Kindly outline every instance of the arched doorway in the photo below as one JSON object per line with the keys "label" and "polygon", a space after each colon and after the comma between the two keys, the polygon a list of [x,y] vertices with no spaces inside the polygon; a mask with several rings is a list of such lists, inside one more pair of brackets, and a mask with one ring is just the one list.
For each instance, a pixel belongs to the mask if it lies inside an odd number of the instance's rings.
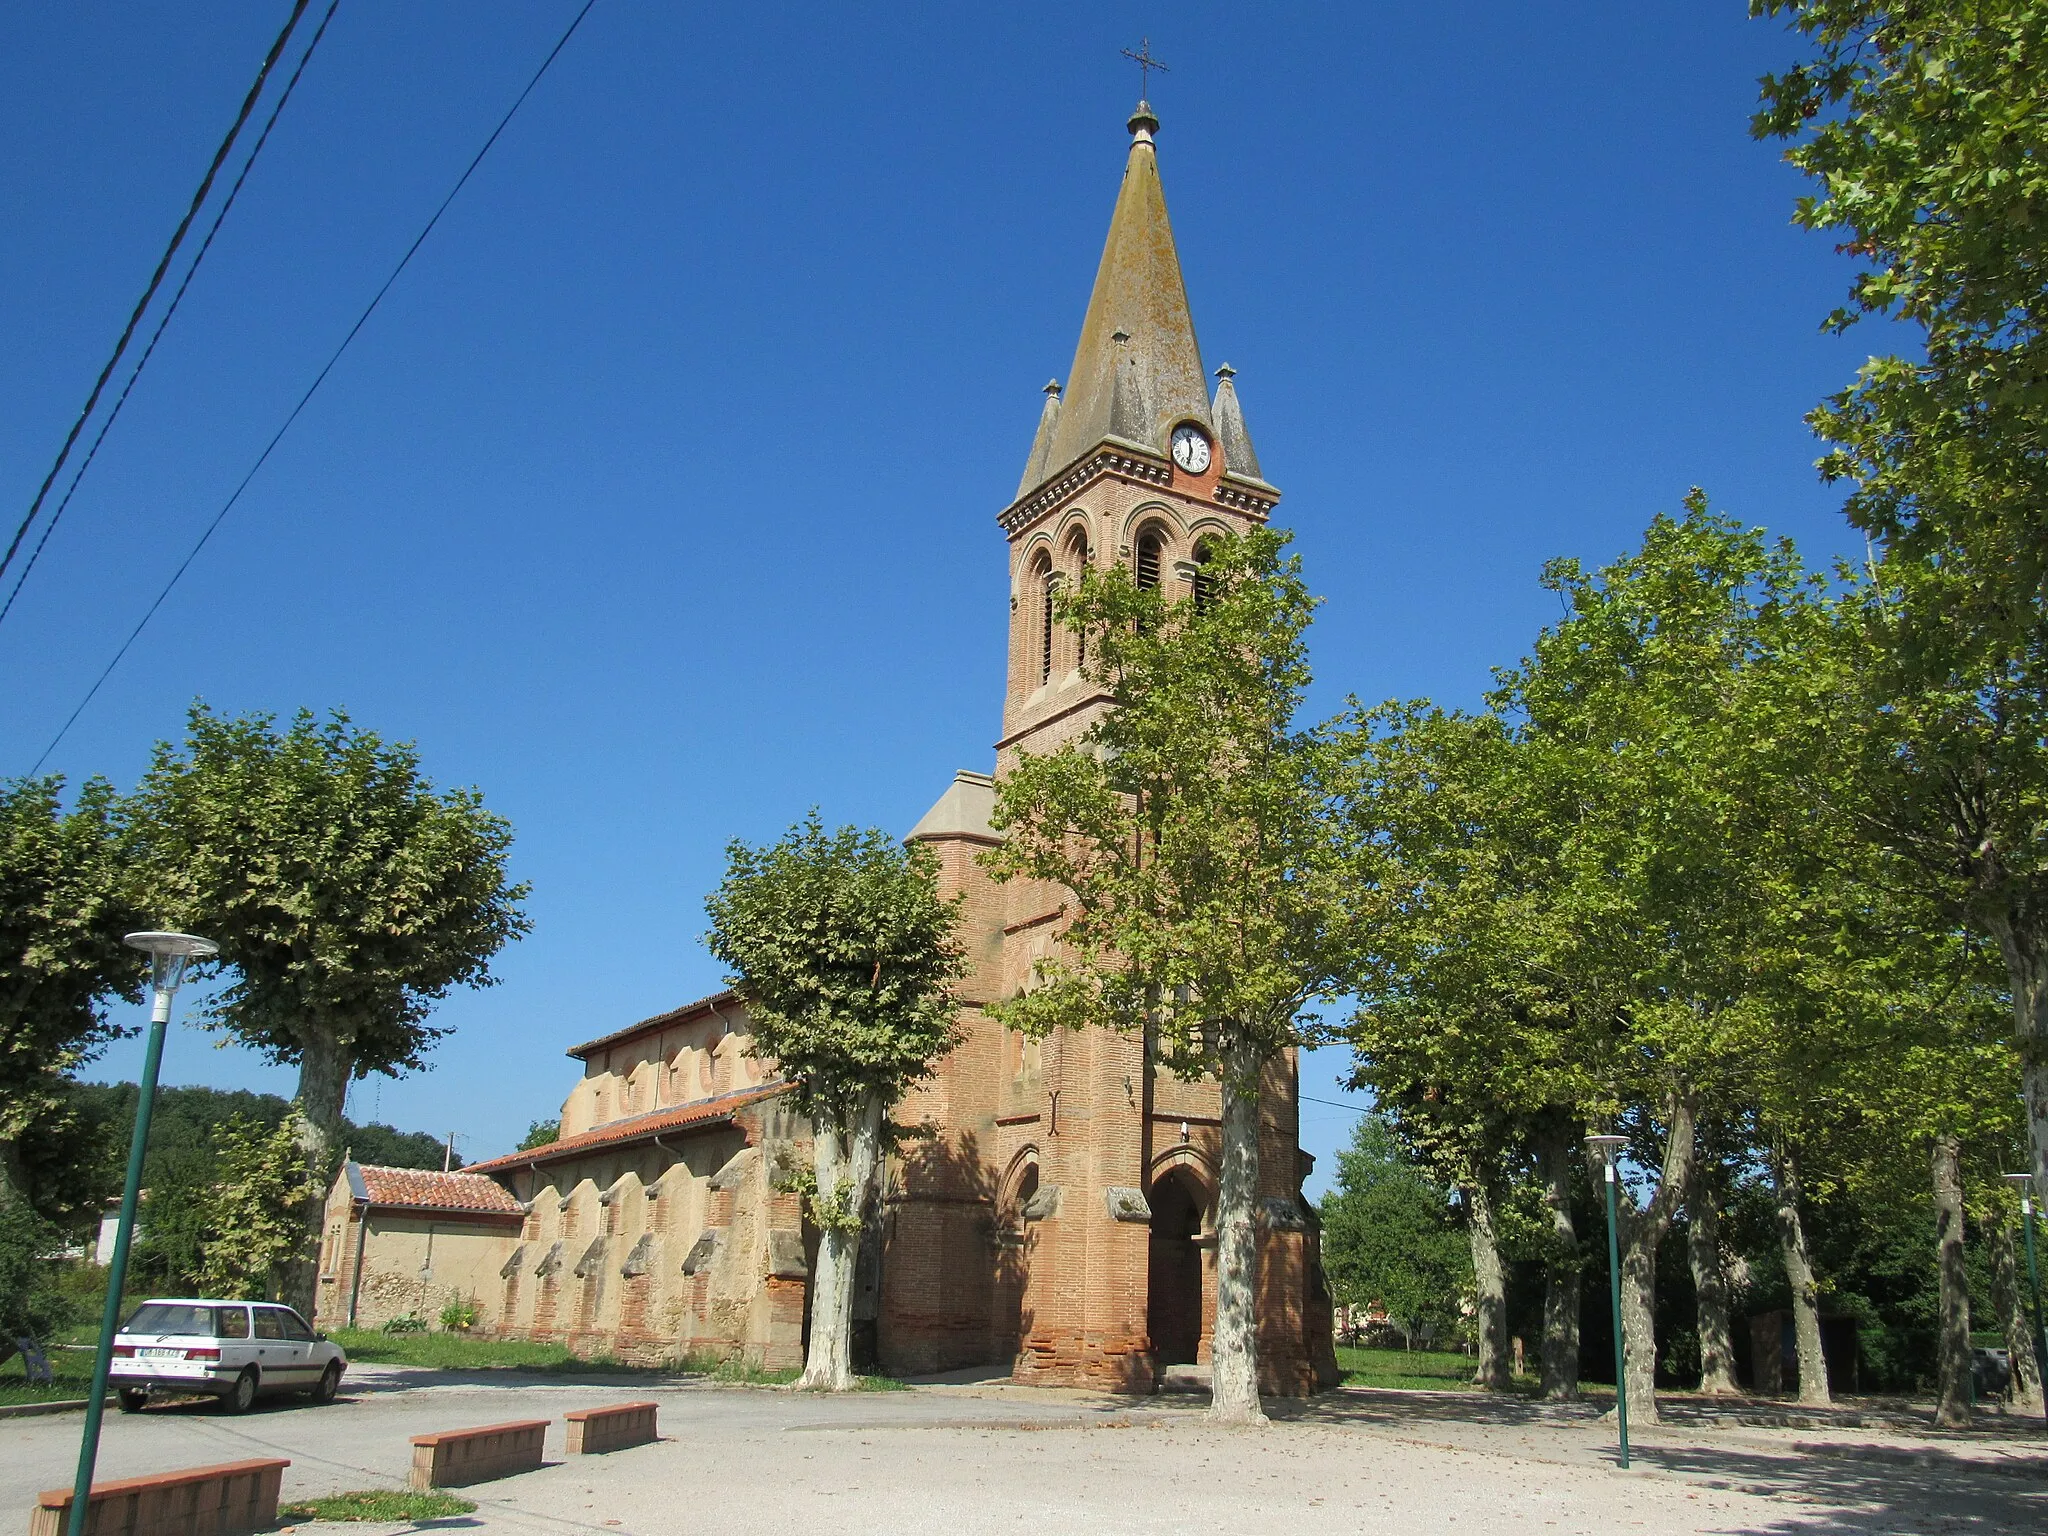
{"label": "arched doorway", "polygon": [[1193,1363],[1199,1351],[1203,1314],[1203,1253],[1195,1241],[1202,1229],[1205,1200],[1202,1187],[1187,1168],[1168,1169],[1153,1185],[1149,1193],[1152,1210],[1149,1251],[1147,1325],[1158,1365]]}

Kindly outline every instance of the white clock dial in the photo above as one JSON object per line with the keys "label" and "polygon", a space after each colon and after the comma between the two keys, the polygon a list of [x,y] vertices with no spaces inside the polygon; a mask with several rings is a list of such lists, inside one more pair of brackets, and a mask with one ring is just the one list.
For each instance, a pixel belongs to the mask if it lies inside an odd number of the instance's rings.
{"label": "white clock dial", "polygon": [[1183,424],[1175,429],[1171,438],[1171,455],[1175,463],[1190,474],[1200,474],[1206,471],[1211,461],[1211,446],[1208,438],[1201,429],[1191,424]]}

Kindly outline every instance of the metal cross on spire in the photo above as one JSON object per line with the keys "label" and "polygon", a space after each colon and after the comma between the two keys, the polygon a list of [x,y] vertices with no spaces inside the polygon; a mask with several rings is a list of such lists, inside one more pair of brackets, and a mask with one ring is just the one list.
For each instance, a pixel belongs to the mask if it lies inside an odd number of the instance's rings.
{"label": "metal cross on spire", "polygon": [[1123,56],[1139,64],[1141,69],[1141,99],[1149,101],[1149,71],[1156,69],[1163,73],[1168,71],[1169,67],[1149,54],[1149,38],[1142,38],[1139,50],[1121,49]]}

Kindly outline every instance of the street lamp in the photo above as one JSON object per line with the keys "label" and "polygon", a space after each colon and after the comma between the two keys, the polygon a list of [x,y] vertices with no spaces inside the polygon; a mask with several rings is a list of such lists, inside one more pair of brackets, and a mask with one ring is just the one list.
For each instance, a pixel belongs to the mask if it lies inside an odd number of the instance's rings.
{"label": "street lamp", "polygon": [[1630,1465],[1627,1412],[1626,1347],[1622,1317],[1619,1271],[1617,1162],[1620,1149],[1628,1145],[1628,1138],[1620,1135],[1588,1135],[1585,1140],[1602,1162],[1606,1193],[1611,1307],[1614,1343],[1620,1466],[1625,1469]]}
{"label": "street lamp", "polygon": [[91,1389],[88,1398],[68,1529],[69,1536],[84,1536],[115,1333],[119,1327],[121,1302],[157,1081],[173,997],[191,961],[216,956],[219,947],[210,940],[183,933],[139,932],[125,935],[124,943],[151,956],[154,1001],[115,1241],[107,1273],[107,1288]]}
{"label": "street lamp", "polygon": [[2037,1383],[2042,1383],[2044,1413],[2048,1413],[2048,1334],[2044,1328],[2036,1244],[2034,1210],[2031,1196],[2032,1172],[2003,1174],[2005,1179],[2014,1183],[2021,1199],[2024,1241],[2030,1285],[2034,1328],[2033,1346],[2035,1355]]}

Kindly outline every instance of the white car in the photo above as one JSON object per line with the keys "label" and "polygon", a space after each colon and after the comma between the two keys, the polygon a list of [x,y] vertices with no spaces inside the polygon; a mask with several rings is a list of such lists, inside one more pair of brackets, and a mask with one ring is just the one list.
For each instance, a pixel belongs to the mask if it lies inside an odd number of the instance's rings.
{"label": "white car", "polygon": [[260,1393],[298,1392],[322,1404],[335,1398],[347,1360],[341,1348],[313,1331],[294,1309],[278,1304],[197,1299],[153,1299],[139,1306],[115,1338],[109,1384],[117,1388],[123,1411],[139,1411],[152,1396],[211,1395],[230,1413],[246,1412]]}

